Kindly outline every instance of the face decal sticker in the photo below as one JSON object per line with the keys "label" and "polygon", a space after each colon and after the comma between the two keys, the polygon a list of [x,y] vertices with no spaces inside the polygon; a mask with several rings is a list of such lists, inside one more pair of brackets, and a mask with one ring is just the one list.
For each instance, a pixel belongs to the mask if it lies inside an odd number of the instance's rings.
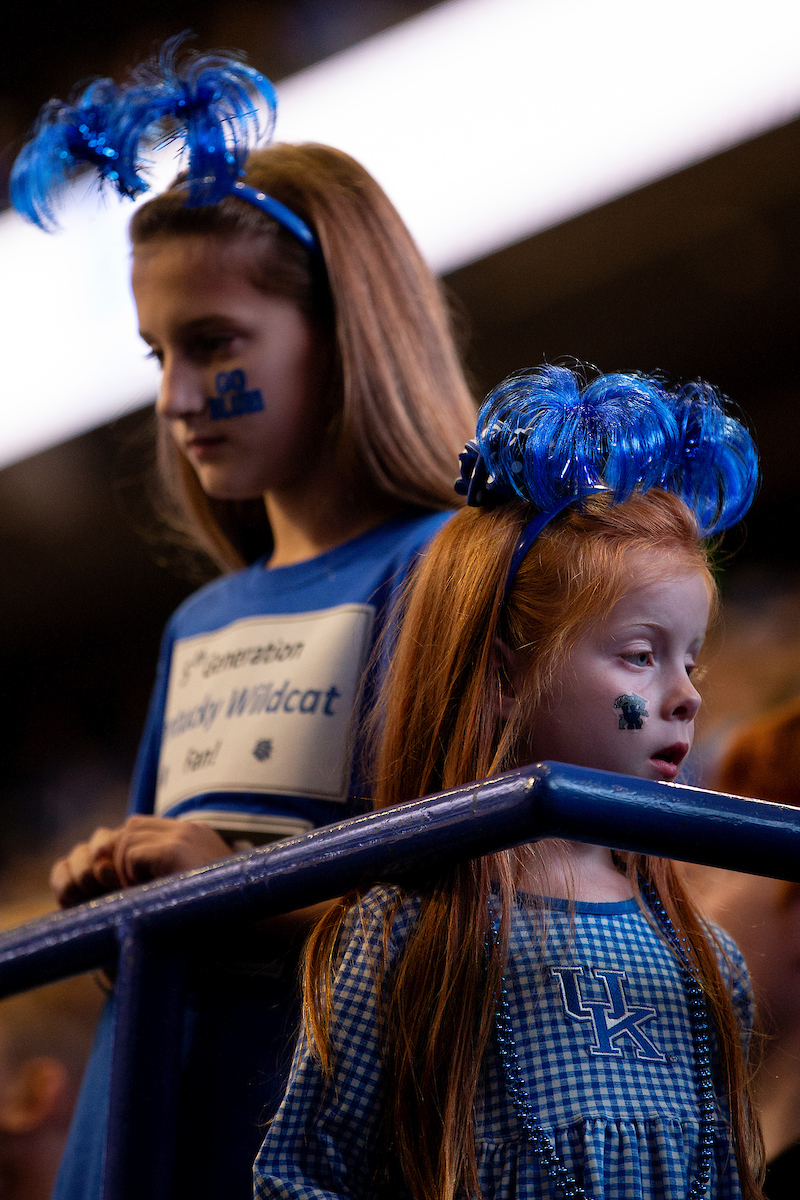
{"label": "face decal sticker", "polygon": [[646,706],[647,700],[635,694],[622,694],[614,701],[614,710],[621,710],[619,718],[619,730],[627,729],[632,730],[643,728],[643,720],[649,716]]}
{"label": "face decal sticker", "polygon": [[206,399],[211,420],[227,419],[265,410],[261,390],[246,390],[246,376],[243,370],[234,370],[229,372],[219,372],[215,378],[215,387],[218,395]]}

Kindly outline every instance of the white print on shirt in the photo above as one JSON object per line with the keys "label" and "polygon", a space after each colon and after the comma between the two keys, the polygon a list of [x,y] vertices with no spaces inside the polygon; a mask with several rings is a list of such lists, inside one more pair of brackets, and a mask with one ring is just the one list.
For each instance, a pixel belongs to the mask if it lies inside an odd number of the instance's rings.
{"label": "white print on shirt", "polygon": [[374,609],[370,605],[348,604],[325,610],[294,615],[262,616],[242,619],[213,632],[179,640],[173,647],[160,754],[155,813],[166,816],[181,801],[206,792],[245,792],[292,795],[344,802],[347,798],[351,766],[353,726],[362,674],[371,640]]}
{"label": "white print on shirt", "polygon": [[591,1022],[595,1040],[588,1050],[592,1055],[608,1057],[621,1057],[622,1050],[617,1043],[625,1036],[634,1044],[637,1059],[665,1064],[666,1057],[642,1030],[641,1025],[657,1016],[657,1010],[652,1006],[629,1005],[622,983],[627,980],[626,971],[594,967],[590,974],[603,983],[605,996],[602,1000],[582,998],[578,978],[585,975],[582,967],[570,968],[551,968],[550,975],[558,980],[565,1014],[574,1020]]}

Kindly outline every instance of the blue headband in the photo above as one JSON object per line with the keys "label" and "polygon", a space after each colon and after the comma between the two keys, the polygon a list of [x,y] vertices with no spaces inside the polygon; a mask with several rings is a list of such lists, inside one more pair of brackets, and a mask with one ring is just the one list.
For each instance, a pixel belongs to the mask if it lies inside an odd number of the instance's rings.
{"label": "blue headband", "polygon": [[684,501],[696,517],[701,536],[711,536],[740,521],[752,502],[759,482],[758,454],[748,431],[727,409],[725,400],[702,380],[671,390],[658,378],[635,374],[600,375],[587,384],[578,373],[565,367],[547,365],[511,376],[489,395],[478,413],[476,436],[460,455],[461,476],[454,487],[472,506],[492,507],[512,499],[525,501],[537,510],[517,541],[510,563],[505,596],[530,546],[550,520],[571,504],[603,492],[616,504],[657,487],[671,492]]}
{"label": "blue headband", "polygon": [[510,563],[503,599],[507,598],[514,579],[525,556],[533,543],[538,537],[547,524],[564,509],[573,504],[578,503],[594,495],[607,493],[609,489],[601,486],[586,489],[579,495],[566,496],[559,504],[549,511],[538,513],[525,526],[516,544]]}
{"label": "blue headband", "polygon": [[[89,164],[97,173],[101,184],[113,187],[120,194],[134,199],[150,188],[141,171],[148,164],[142,155],[142,146],[156,147],[176,143],[188,159],[183,184],[188,190],[187,207],[215,204],[228,195],[236,196],[272,217],[312,252],[318,249],[317,239],[306,222],[279,201],[243,181],[247,156],[258,143],[268,143],[274,128],[277,100],[271,81],[251,67],[226,55],[190,55],[178,66],[175,58],[185,35],[166,41],[160,56],[136,69],[120,89],[110,79],[94,81],[68,105],[52,99],[40,112],[31,140],[24,146],[13,166],[10,189],[13,206],[24,216],[42,228],[55,228],[53,202],[77,173]],[[258,106],[266,107],[266,122],[262,121]]]}
{"label": "blue headband", "polygon": [[309,226],[295,213],[275,198],[241,181],[233,183],[231,193],[268,214],[281,224],[311,251],[318,251],[318,243]]}

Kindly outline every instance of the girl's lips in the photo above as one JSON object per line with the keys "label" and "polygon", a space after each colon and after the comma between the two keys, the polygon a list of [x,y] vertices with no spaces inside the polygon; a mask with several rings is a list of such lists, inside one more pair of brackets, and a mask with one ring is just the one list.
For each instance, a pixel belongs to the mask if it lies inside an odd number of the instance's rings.
{"label": "girl's lips", "polygon": [[651,755],[650,760],[657,772],[664,778],[668,780],[675,780],[681,763],[688,753],[689,749],[689,743],[675,743],[670,746],[663,748]]}
{"label": "girl's lips", "polygon": [[205,436],[195,435],[184,441],[184,451],[186,454],[196,458],[202,458],[209,454],[213,454],[225,441],[224,435],[207,435]]}
{"label": "girl's lips", "polygon": [[659,778],[664,781],[673,781],[677,777],[678,769],[677,765],[654,757],[650,760]]}

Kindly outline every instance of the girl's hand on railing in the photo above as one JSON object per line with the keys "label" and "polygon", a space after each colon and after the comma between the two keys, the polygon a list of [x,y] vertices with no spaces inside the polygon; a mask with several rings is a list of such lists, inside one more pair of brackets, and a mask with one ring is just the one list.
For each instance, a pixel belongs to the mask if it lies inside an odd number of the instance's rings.
{"label": "girl's hand on railing", "polygon": [[233,851],[217,832],[207,825],[197,822],[150,816],[136,815],[128,818],[117,834],[113,855],[114,869],[122,887],[144,882],[177,872],[199,867],[231,855]]}
{"label": "girl's hand on railing", "polygon": [[55,863],[51,873],[50,883],[61,907],[70,907],[107,892],[213,862],[233,853],[225,841],[209,826],[187,821],[138,815],[130,817],[120,829],[99,828],[88,841],[75,846],[69,855]]}
{"label": "girl's hand on railing", "polygon": [[116,841],[121,831],[101,827],[96,830],[89,841],[77,844],[68,855],[54,864],[50,877],[50,884],[61,907],[70,907],[121,886],[113,860]]}

